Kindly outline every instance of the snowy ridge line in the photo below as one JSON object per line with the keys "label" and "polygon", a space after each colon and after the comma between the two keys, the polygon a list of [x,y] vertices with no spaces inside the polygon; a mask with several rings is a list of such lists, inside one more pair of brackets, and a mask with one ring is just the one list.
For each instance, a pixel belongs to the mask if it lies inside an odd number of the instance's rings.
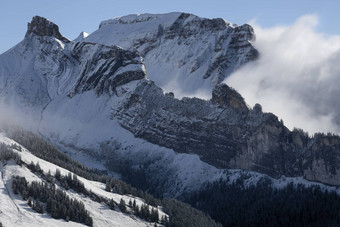
{"label": "snowy ridge line", "polygon": [[[130,24],[143,22],[167,24],[168,26],[172,24],[181,13],[177,12],[172,12],[174,13],[162,14],[132,14],[111,19],[103,21],[100,23],[99,28],[100,28],[107,25],[114,24]],[[157,20],[157,22],[154,22],[154,20]]]}

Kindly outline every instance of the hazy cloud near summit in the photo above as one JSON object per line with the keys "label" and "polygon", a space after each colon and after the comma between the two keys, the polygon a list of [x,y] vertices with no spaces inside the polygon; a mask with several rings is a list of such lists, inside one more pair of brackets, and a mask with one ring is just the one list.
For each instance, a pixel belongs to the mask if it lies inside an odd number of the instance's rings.
{"label": "hazy cloud near summit", "polygon": [[254,44],[260,53],[260,58],[256,61],[246,65],[226,79],[224,82],[238,90],[245,99],[248,104],[253,105],[260,102],[265,112],[272,112],[282,119],[289,128],[298,127],[313,133],[319,131],[340,133],[340,36],[328,36],[315,31],[319,19],[313,15],[307,15],[299,18],[293,25],[286,27],[276,27],[265,29],[255,23],[251,23],[254,28],[257,40]]}

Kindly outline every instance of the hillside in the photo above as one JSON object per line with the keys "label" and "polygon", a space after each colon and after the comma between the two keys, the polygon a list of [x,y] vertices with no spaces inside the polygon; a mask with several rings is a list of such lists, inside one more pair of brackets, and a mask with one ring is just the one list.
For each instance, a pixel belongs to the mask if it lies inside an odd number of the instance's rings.
{"label": "hillside", "polygon": [[[0,199],[2,205],[7,204],[6,206],[1,206],[0,221],[5,226],[32,226],[40,225],[47,226],[58,226],[66,224],[68,226],[80,226],[84,224],[90,226],[169,226],[179,224],[189,226],[219,226],[207,216],[189,206],[173,200],[160,201],[147,194],[128,185],[123,182],[109,177],[100,171],[88,168],[70,159],[40,137],[14,126],[9,127],[3,127],[0,136],[1,181],[0,186],[4,191]],[[66,208],[56,207],[54,212],[52,203],[52,211],[50,205],[51,198],[44,199],[44,190],[52,191],[50,196],[64,196],[74,201],[70,207],[65,203]],[[75,221],[80,223],[73,222],[71,208],[77,209],[77,202],[83,205],[89,219]],[[23,146],[6,136],[6,132],[18,140],[30,142],[33,153]],[[182,209],[183,214],[173,214],[171,209]],[[41,190],[40,194],[35,194],[35,190]],[[183,221],[183,217],[192,217],[187,220]],[[40,208],[36,208],[35,204],[40,204]],[[168,216],[164,211],[172,213]],[[80,213],[75,217],[82,217]],[[45,160],[53,160],[52,163]],[[64,208],[65,214],[61,213]],[[53,163],[60,163],[59,166]],[[45,157],[44,159],[38,157]]]}
{"label": "hillside", "polygon": [[[1,164],[1,179],[0,187],[6,192],[1,195],[0,201],[2,205],[0,219],[4,226],[35,226],[39,225],[46,226],[59,226],[63,225],[70,226],[80,226],[82,225],[71,221],[67,222],[61,219],[53,219],[47,214],[39,214],[28,206],[27,201],[23,200],[21,196],[13,193],[12,184],[14,176],[24,177],[30,183],[35,181],[40,182],[46,182],[41,173],[31,171],[28,167],[31,163],[39,165],[42,172],[54,176],[57,170],[63,176],[74,175],[72,172],[44,160],[36,157],[23,147],[18,144],[14,141],[8,138],[2,133],[0,139],[1,143],[10,146],[16,145],[13,151],[21,157],[21,165],[16,164],[13,160],[9,160]],[[62,189],[71,198],[84,203],[86,209],[93,220],[93,226],[154,226],[152,224],[132,215],[128,215],[121,212],[117,208],[112,210],[105,203],[95,201],[88,196],[73,190],[65,190],[55,179],[56,183],[55,187]],[[84,186],[86,190],[108,201],[112,198],[117,206],[122,198],[128,204],[130,200],[135,201],[140,207],[144,200],[139,198],[112,193],[105,191],[105,184],[99,182],[91,181],[78,176],[77,178]],[[160,215],[165,214],[159,210]]]}

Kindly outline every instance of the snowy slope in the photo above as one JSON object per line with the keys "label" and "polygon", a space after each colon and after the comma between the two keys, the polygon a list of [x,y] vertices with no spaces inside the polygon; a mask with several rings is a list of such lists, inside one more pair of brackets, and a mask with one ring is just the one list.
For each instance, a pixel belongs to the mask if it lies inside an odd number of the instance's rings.
{"label": "snowy slope", "polygon": [[220,82],[234,70],[257,57],[257,53],[251,44],[255,37],[253,30],[249,25],[236,26],[222,19],[211,19],[201,18],[192,14],[178,13],[169,13],[167,14],[146,14],[130,15],[116,18],[102,22],[97,30],[84,39],[86,41],[101,43],[107,45],[117,45],[127,49],[137,49],[144,58],[148,76],[167,92],[174,92],[176,97],[191,96],[209,97],[212,87]]}
{"label": "snowy slope", "polygon": [[[4,193],[1,193],[0,198],[1,205],[0,212],[0,221],[6,226],[36,226],[40,225],[45,226],[59,226],[63,225],[68,226],[84,226],[80,224],[72,222],[67,222],[63,220],[57,220],[52,218],[46,214],[38,214],[27,205],[27,201],[23,201],[21,197],[12,193],[11,185],[12,177],[16,175],[25,177],[29,182],[34,181],[39,181],[43,180],[23,166],[19,166],[14,161],[9,161],[5,166],[0,162],[1,177],[0,186]],[[84,203],[85,207],[93,218],[94,222],[94,226],[153,226],[153,224],[144,221],[134,216],[124,214],[115,210],[111,210],[104,204],[99,203],[69,190],[70,191],[66,191],[67,195]],[[140,206],[143,202],[142,200],[137,198],[108,192],[104,190],[106,186],[102,183],[87,180],[81,177],[77,178],[84,183],[86,189],[104,198],[111,199],[118,203],[123,199],[128,203],[130,199],[136,199],[136,203]],[[46,173],[50,171],[53,176],[58,168],[62,175],[67,175],[69,171],[36,157],[23,147],[22,146],[22,151],[16,153],[20,154],[22,161],[27,164],[32,163],[39,163],[42,170]],[[14,144],[18,144],[1,133],[0,136],[0,143],[4,143],[9,145]],[[159,211],[160,215],[165,215],[160,209]]]}
{"label": "snowy slope", "polygon": [[[0,101],[10,105],[20,106],[24,110],[34,115],[40,112],[41,108],[50,101],[48,94],[46,81],[34,72],[36,55],[31,53],[35,53],[39,47],[38,40],[30,40],[26,39],[0,56],[0,72],[1,76],[0,91]],[[56,43],[55,48],[58,48]]]}

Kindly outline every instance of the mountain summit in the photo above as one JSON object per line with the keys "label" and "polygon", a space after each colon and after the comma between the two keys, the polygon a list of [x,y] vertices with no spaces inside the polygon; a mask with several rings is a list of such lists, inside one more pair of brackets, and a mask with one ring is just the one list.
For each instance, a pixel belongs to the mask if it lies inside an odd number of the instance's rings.
{"label": "mountain summit", "polygon": [[52,36],[56,38],[65,42],[69,42],[69,40],[61,35],[59,31],[59,27],[57,25],[50,21],[45,18],[39,16],[35,16],[31,19],[33,20],[29,23],[28,24],[28,28],[25,37],[26,37],[32,33],[33,33],[40,36]]}
{"label": "mountain summit", "polygon": [[126,49],[137,49],[144,59],[145,65],[149,78],[153,80],[163,89],[168,92],[175,92],[177,97],[190,96],[200,93],[209,96],[213,86],[221,82],[235,70],[244,64],[257,58],[258,54],[257,50],[253,47],[252,43],[255,39],[255,35],[252,27],[246,24],[240,26],[234,25],[220,18],[214,19],[202,18],[192,14],[174,12],[176,13],[158,14],[133,14],[104,21],[100,24],[99,29],[88,36],[85,41],[100,43],[106,45],[117,45]]}

